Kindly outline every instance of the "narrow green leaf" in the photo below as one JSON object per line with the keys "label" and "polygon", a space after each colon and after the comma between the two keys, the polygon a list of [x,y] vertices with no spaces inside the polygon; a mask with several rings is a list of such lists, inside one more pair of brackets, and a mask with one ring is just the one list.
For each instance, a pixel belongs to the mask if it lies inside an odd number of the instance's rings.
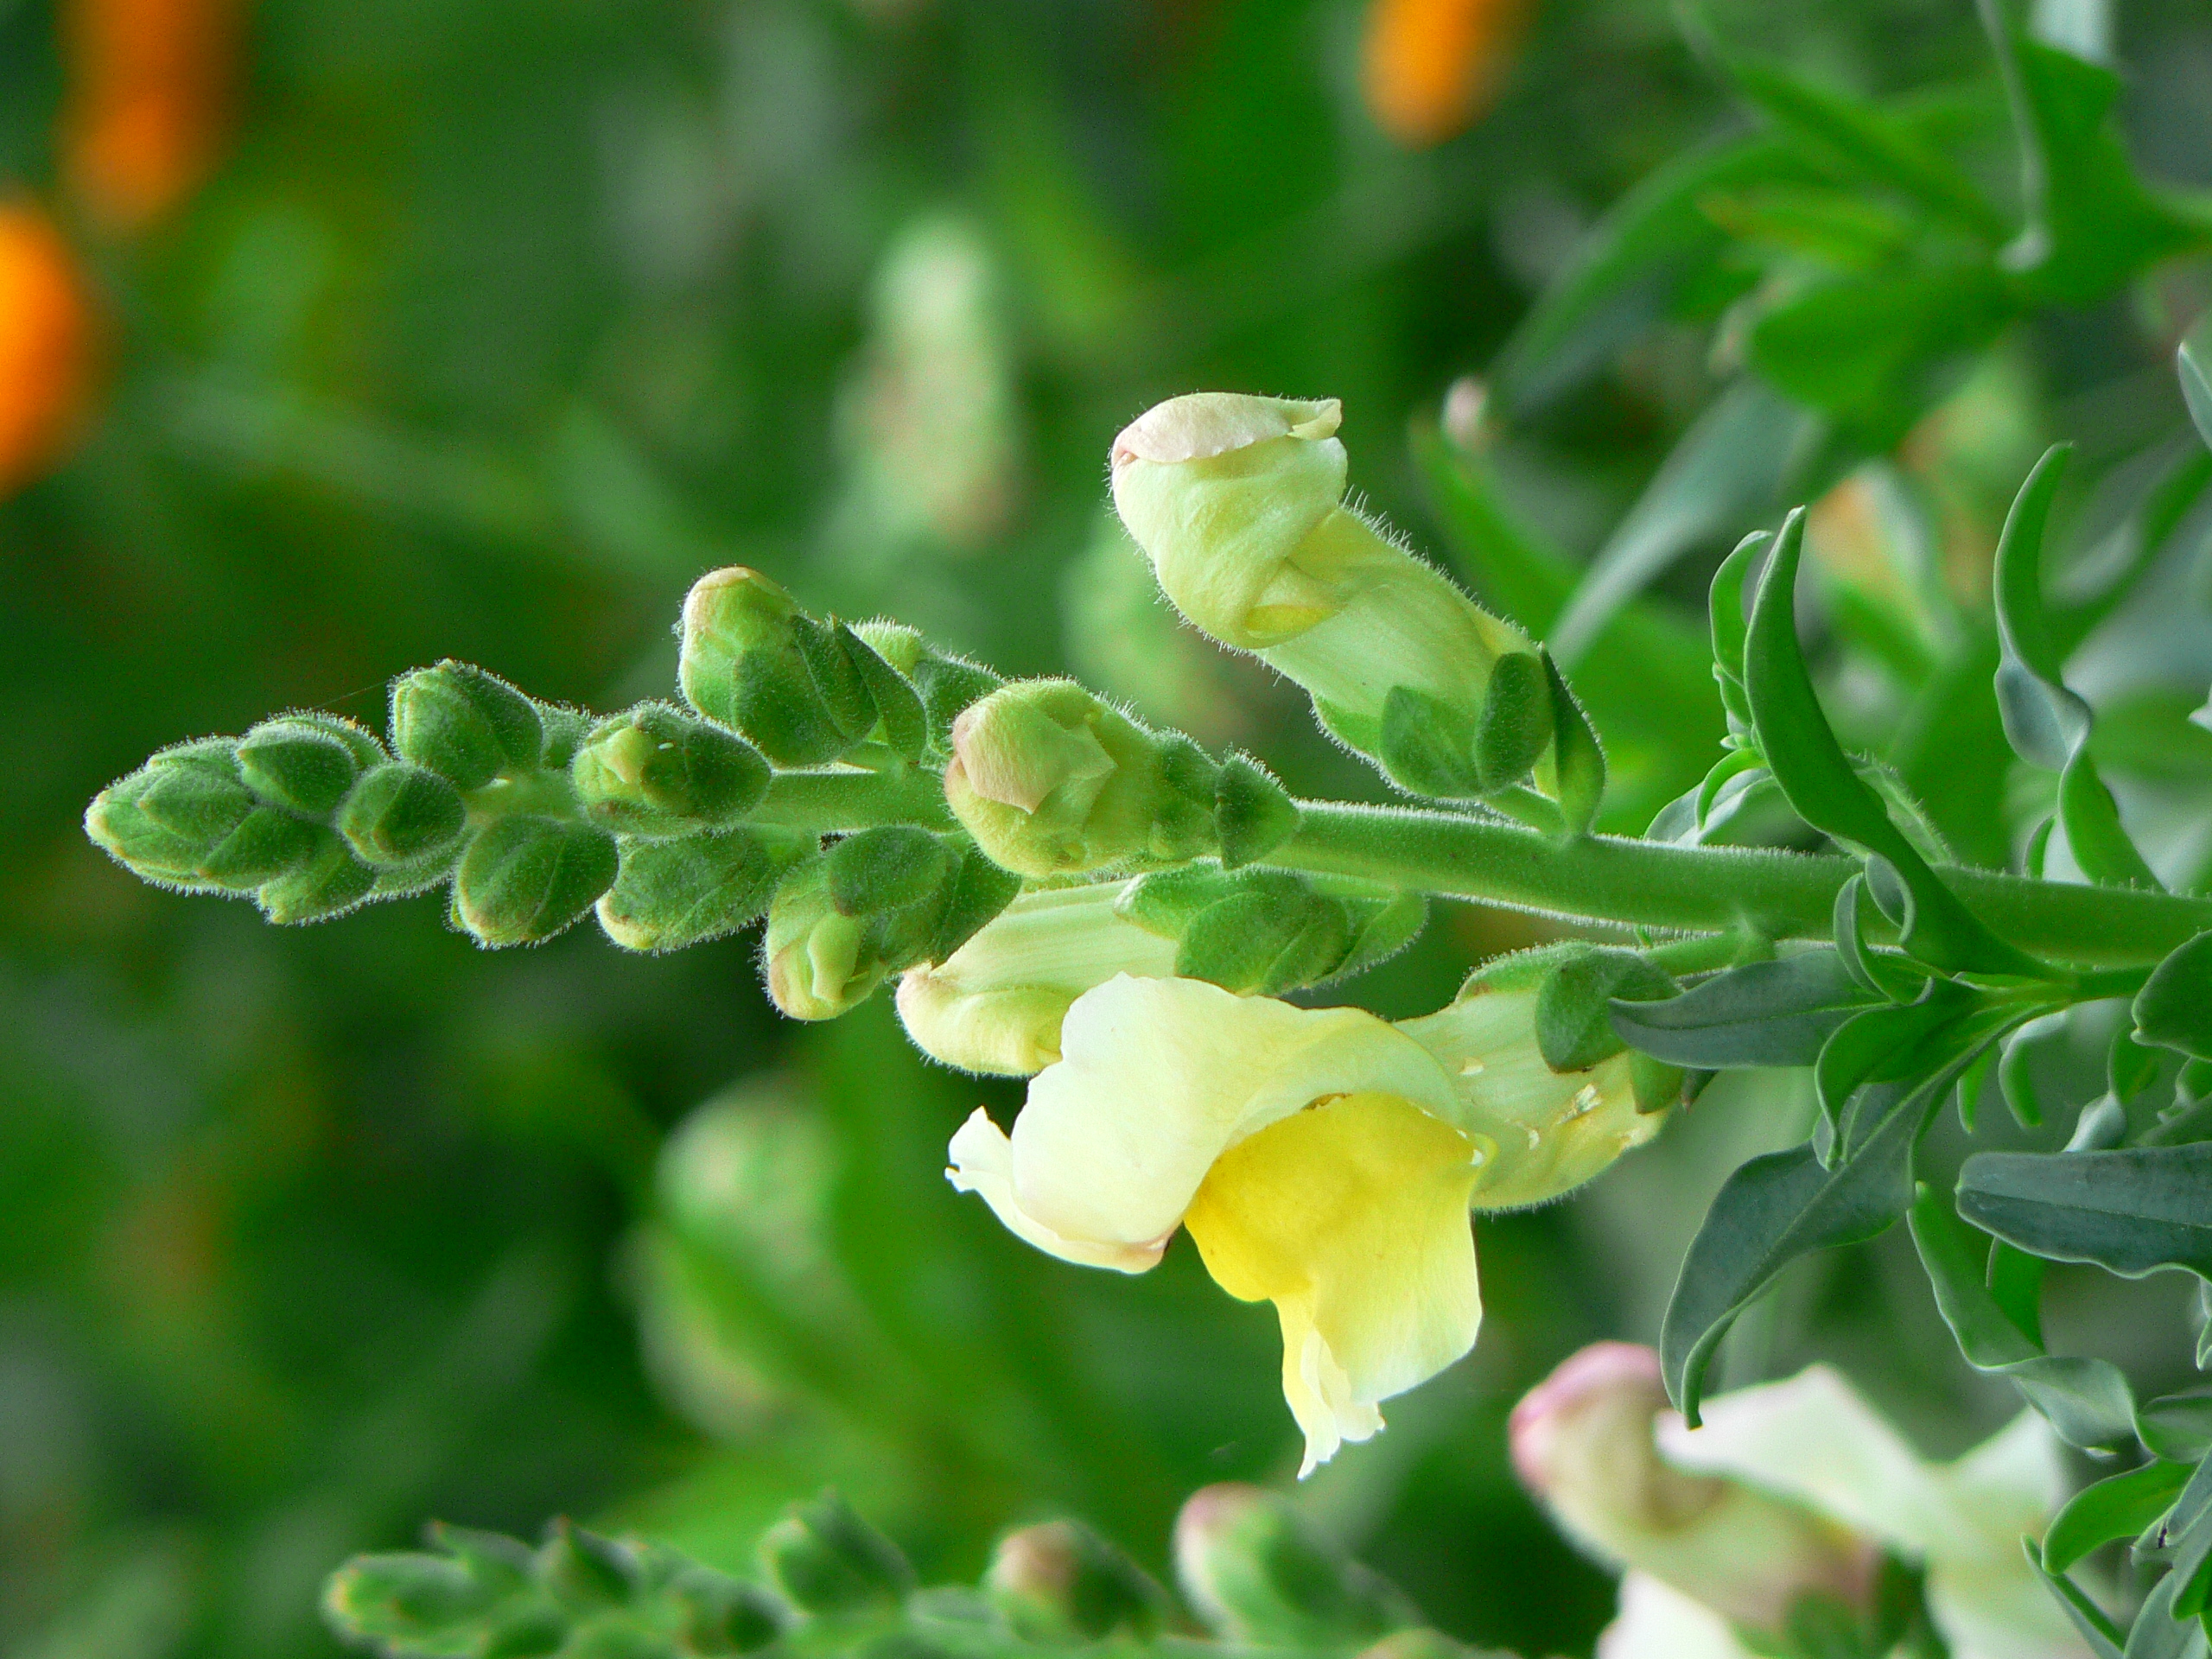
{"label": "narrow green leaf", "polygon": [[2195,1614],[2201,1610],[2202,1594],[2195,1598],[2197,1605],[2189,1605],[2190,1583],[2178,1567],[2152,1586],[2145,1598],[2128,1634],[2123,1659],[2184,1659],[2184,1656],[2202,1656],[2205,1638],[2195,1622]]}
{"label": "narrow green leaf", "polygon": [[2133,1002],[2134,1028],[2145,1042],[2177,1051],[2201,1061],[2212,1061],[2212,931],[2207,931],[2183,944],[2161,962]]}
{"label": "narrow green leaf", "polygon": [[2044,1580],[2096,1659],[2126,1659],[2120,1644],[2125,1637],[2110,1618],[2068,1576],[2050,1573],[2043,1564],[2040,1550],[2033,1538],[2023,1538],[2022,1545],[2031,1569]]}
{"label": "narrow green leaf", "polygon": [[2020,756],[2047,771],[2061,772],[2086,737],[2091,721],[2087,705],[2063,684],[2063,657],[2053,634],[2043,591],[2042,556],[2050,512],[2072,451],[2070,443],[2049,448],[2019,489],[2007,514],[1996,555],[1993,595],[2003,656],[1995,684],[2007,736]]}
{"label": "narrow green leaf", "polygon": [[2100,1358],[2048,1356],[2007,1317],[1984,1283],[1981,1255],[1955,1217],[1948,1198],[1922,1183],[1910,1216],[1910,1230],[1941,1312],[1967,1362],[1980,1372],[2007,1377],[2067,1443],[2092,1450],[2112,1450],[2133,1444],[2134,1437],[2133,1392],[2119,1370]]}
{"label": "narrow green leaf", "polygon": [[1848,760],[1824,717],[1801,652],[1793,613],[1806,513],[1800,507],[1786,519],[1754,599],[1745,648],[1745,687],[1762,752],[1791,805],[1811,827],[1887,859],[1911,893],[1914,912],[1904,939],[1908,950],[1938,968],[2037,975],[2040,965],[1994,937],[1940,880]]}
{"label": "narrow green leaf", "polygon": [[1740,1066],[1811,1065],[1834,1030],[1855,1013],[1872,1005],[1873,997],[1853,982],[1834,951],[1815,950],[1773,961],[1750,963],[1718,974],[1667,1001],[1616,1002],[1611,1008],[1614,1028],[1631,1047],[1673,1064],[1709,1070]]}
{"label": "narrow green leaf", "polygon": [[1811,1143],[1751,1160],[1738,1168],[1719,1191],[1685,1258],[1663,1322],[1660,1349],[1669,1392],[1692,1426],[1697,1426],[1704,1376],[1715,1350],[1738,1314],[1790,1262],[1817,1249],[1871,1239],[1886,1230],[1913,1204],[1912,1153],[1927,1124],[1967,1061],[1962,1057],[1910,1092],[1891,1100],[1849,1155],[1824,1168]]}
{"label": "narrow green leaf", "polygon": [[1745,594],[1752,566],[1772,543],[1771,532],[1756,531],[1745,537],[1717,569],[1709,589],[1708,606],[1713,673],[1719,681],[1732,726],[1748,734],[1751,726],[1750,711],[1743,692],[1744,658],[1747,631]]}
{"label": "narrow green leaf", "polygon": [[2162,1396],[2145,1403],[2138,1410],[2138,1433],[2145,1445],[2161,1459],[2191,1464],[2201,1461],[2212,1448],[2212,1389],[2201,1388]]}
{"label": "narrow green leaf", "polygon": [[2098,883],[2164,891],[2164,887],[2124,829],[2113,798],[2099,776],[2085,740],[2060,776],[2058,818],[2065,829],[2068,847],[2082,873]]}
{"label": "narrow green leaf", "polygon": [[2192,1471],[2188,1465],[2156,1459],[2139,1467],[2100,1480],[2077,1492],[2051,1521],[2042,1544],[2042,1565],[2050,1573],[2062,1573],[2105,1544],[2137,1537],[2171,1507]]}
{"label": "narrow green leaf", "polygon": [[1959,1210],[1967,1220],[2024,1249],[2052,1260],[2092,1262],[2123,1277],[2139,1277],[2165,1268],[2181,1268],[2212,1279],[2212,1142],[2063,1154],[1986,1153],[1969,1157],[1959,1175]]}
{"label": "narrow green leaf", "polygon": [[1815,1082],[1821,1109],[1832,1125],[1840,1124],[1845,1101],[1866,1084],[1893,1082],[1917,1077],[1948,1056],[1947,1041],[1955,1023],[1974,1007],[1974,995],[1949,980],[1929,980],[1917,1001],[1904,1004],[1885,1002],[1853,1014],[1829,1036],[1815,1063]]}

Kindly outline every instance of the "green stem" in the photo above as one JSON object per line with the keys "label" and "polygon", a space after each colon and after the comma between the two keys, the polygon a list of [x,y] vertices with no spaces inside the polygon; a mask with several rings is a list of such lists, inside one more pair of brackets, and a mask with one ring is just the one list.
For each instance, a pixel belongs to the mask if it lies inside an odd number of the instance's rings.
{"label": "green stem", "polygon": [[[1267,861],[1309,871],[1356,876],[1404,888],[1572,918],[1697,933],[1745,928],[1773,938],[1827,939],[1836,893],[1859,865],[1847,858],[1752,849],[1677,846],[1601,836],[1560,842],[1513,826],[1435,812],[1303,801],[1299,830]],[[2212,924],[2212,899],[2051,882],[1958,868],[1937,872],[1996,934],[2026,951],[2072,964],[2122,966],[2150,964]]]}
{"label": "green stem", "polygon": [[764,799],[749,816],[749,821],[766,825],[822,832],[848,831],[905,823],[942,830],[957,827],[944,803],[942,779],[933,772],[903,766],[896,770],[778,772],[772,779]]}

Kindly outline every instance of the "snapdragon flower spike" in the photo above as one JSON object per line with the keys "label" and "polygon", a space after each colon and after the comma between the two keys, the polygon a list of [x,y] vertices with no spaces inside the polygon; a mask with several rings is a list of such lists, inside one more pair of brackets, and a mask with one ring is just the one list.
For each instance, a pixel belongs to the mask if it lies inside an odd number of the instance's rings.
{"label": "snapdragon flower spike", "polygon": [[1348,459],[1337,434],[1340,404],[1203,392],[1163,402],[1123,429],[1112,446],[1112,486],[1116,508],[1168,598],[1192,625],[1225,645],[1254,653],[1308,691],[1323,727],[1414,793],[1445,798],[1473,798],[1521,784],[1548,756],[1556,715],[1550,677],[1527,637],[1480,609],[1446,579],[1343,504]]}
{"label": "snapdragon flower spike", "polygon": [[1574,1542],[1625,1569],[1618,1617],[1599,1642],[1600,1659],[1746,1659],[1788,1643],[1793,1621],[1838,1611],[1866,1624],[1882,1619],[1882,1577],[1891,1560],[1924,1568],[1927,1611],[1956,1659],[2085,1659],[2086,1649],[2020,1553],[2021,1537],[2039,1537],[2065,1485],[2056,1442],[2041,1419],[2028,1412],[1955,1464],[1928,1465],[1831,1369],[1816,1365],[1792,1378],[1705,1401],[1702,1427],[1692,1431],[1667,1404],[1656,1353],[1642,1346],[1604,1342],[1574,1354],[1517,1405],[1509,1427],[1516,1470]]}
{"label": "snapdragon flower spike", "polygon": [[[960,1190],[977,1192],[1016,1236],[1067,1261],[1138,1273],[1157,1263],[1176,1229],[1187,1227],[1210,1273],[1233,1297],[1274,1302],[1284,1337],[1284,1393],[1306,1440],[1301,1474],[1382,1427],[1379,1402],[1427,1380],[1471,1348],[1482,1313],[1468,1210],[1547,1200],[1656,1130],[1658,1115],[1637,1113],[1624,1071],[1611,1093],[1578,1078],[1562,1103],[1560,1081],[1536,1056],[1533,1071],[1511,1051],[1535,1049],[1529,1025],[1503,1033],[1480,1011],[1397,1027],[1356,1007],[1309,1010],[1186,979],[1122,976],[1076,997],[1060,1025],[1061,1058],[1035,1077],[1010,1138],[979,1109],[952,1140],[949,1177]],[[1515,1092],[1541,1073],[1533,1099]]]}

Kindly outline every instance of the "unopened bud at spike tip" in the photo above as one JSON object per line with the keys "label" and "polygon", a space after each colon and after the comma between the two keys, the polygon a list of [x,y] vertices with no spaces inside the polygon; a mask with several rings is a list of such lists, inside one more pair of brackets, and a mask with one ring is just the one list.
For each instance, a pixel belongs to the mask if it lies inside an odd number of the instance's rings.
{"label": "unopened bud at spike tip", "polygon": [[354,752],[335,735],[304,721],[280,718],[255,727],[240,741],[237,751],[242,781],[265,801],[307,817],[327,820],[352,788],[359,770]]}
{"label": "unopened bud at spike tip", "polygon": [[864,677],[836,633],[807,616],[780,586],[749,568],[728,567],[700,578],[686,596],[678,677],[684,699],[706,716],[734,728],[778,766],[807,767],[837,760],[868,736],[878,716]]}

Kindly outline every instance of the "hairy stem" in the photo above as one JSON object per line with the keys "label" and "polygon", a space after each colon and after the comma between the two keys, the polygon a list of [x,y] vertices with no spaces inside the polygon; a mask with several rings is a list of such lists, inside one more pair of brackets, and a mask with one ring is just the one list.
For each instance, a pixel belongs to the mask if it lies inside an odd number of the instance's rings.
{"label": "hairy stem", "polygon": [[765,798],[748,816],[753,823],[823,832],[848,831],[902,823],[944,830],[957,827],[944,803],[942,779],[935,772],[903,766],[882,771],[842,770],[782,772],[772,778]]}
{"label": "hairy stem", "polygon": [[[1404,888],[1578,918],[1697,932],[1751,928],[1774,938],[1827,939],[1837,893],[1859,866],[1846,858],[1751,849],[1681,847],[1607,836],[1587,836],[1564,842],[1511,825],[1429,811],[1304,801],[1299,830],[1267,861],[1309,871],[1357,876]],[[2196,933],[2212,928],[2212,899],[2051,882],[1946,867],[1937,872],[1997,935],[2033,954],[2075,964],[2121,966],[2152,963]]]}

